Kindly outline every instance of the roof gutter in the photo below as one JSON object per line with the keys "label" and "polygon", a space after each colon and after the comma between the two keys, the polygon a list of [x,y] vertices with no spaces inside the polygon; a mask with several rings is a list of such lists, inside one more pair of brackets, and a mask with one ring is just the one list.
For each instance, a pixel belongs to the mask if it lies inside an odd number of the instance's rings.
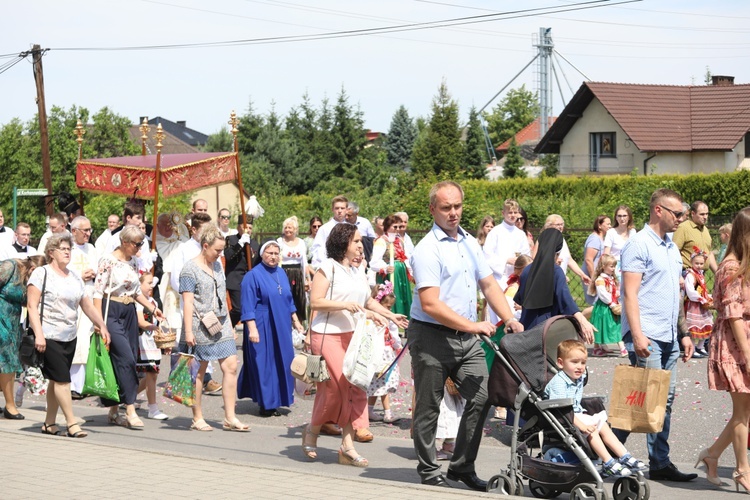
{"label": "roof gutter", "polygon": [[647,162],[656,156],[657,156],[658,153],[654,153],[643,160],[643,172],[644,176],[646,176],[648,171]]}

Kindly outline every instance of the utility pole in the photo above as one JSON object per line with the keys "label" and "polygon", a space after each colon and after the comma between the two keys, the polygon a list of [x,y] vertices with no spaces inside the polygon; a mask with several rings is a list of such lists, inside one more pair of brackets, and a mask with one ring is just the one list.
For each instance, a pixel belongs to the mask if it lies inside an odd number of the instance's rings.
{"label": "utility pole", "polygon": [[[42,57],[45,51],[41,49],[40,45],[34,44],[31,51],[33,58],[33,72],[36,85],[41,150],[43,177],[44,186],[50,196],[53,190],[52,186],[49,145],[44,87],[42,61]],[[46,204],[46,209],[47,215],[52,215],[53,211],[53,204]]]}

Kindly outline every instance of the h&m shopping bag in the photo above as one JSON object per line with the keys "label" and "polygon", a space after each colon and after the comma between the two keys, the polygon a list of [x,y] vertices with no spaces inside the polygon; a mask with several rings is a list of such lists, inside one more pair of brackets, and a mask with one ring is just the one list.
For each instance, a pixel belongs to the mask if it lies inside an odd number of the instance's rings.
{"label": "h&m shopping bag", "polygon": [[667,370],[618,365],[615,369],[608,421],[613,428],[634,432],[647,433],[660,432],[663,427],[671,376],[671,372]]}
{"label": "h&m shopping bag", "polygon": [[119,402],[118,387],[109,353],[106,347],[102,346],[101,337],[97,334],[92,334],[90,348],[86,366],[84,386],[82,390],[82,394],[97,396],[114,401]]}
{"label": "h&m shopping bag", "polygon": [[191,408],[194,404],[196,395],[195,388],[197,374],[201,363],[191,354],[183,353],[172,353],[171,358],[171,371],[163,392],[164,396]]}

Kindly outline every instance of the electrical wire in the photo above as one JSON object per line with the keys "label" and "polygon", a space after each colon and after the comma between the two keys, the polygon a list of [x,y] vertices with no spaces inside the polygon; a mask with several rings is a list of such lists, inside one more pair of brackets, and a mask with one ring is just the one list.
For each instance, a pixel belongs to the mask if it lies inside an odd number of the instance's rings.
{"label": "electrical wire", "polygon": [[18,56],[17,54],[17,59],[15,60],[9,61],[0,65],[0,75],[25,59],[25,56]]}
{"label": "electrical wire", "polygon": [[563,7],[551,7],[528,9],[442,20],[382,27],[340,31],[311,35],[301,35],[281,36],[211,42],[198,42],[194,43],[114,47],[73,47],[53,48],[49,50],[68,51],[121,51],[198,48],[206,48],[305,41],[324,40],[357,36],[364,36],[421,30],[465,25],[528,17],[536,17],[540,15],[539,10],[545,10],[544,14],[586,10],[638,2],[643,0],[624,0],[614,3],[607,3],[611,0],[590,0]]}

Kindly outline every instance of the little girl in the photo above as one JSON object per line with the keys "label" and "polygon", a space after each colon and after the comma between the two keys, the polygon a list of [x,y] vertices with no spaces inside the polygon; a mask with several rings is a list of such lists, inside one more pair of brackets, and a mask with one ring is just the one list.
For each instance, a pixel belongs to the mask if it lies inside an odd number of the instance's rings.
{"label": "little girl", "polygon": [[695,246],[691,255],[691,268],[686,271],[684,280],[685,302],[685,316],[687,329],[695,345],[694,358],[706,357],[707,353],[703,344],[710,336],[713,326],[713,316],[710,310],[713,303],[712,297],[707,290],[704,274],[704,267],[707,254]]}
{"label": "little girl", "polygon": [[[368,412],[370,421],[382,421],[388,423],[397,422],[401,418],[393,416],[390,406],[390,393],[394,393],[399,388],[400,376],[397,363],[390,374],[379,378],[376,374],[368,389]],[[382,367],[389,366],[395,359],[402,346],[397,325],[389,320],[389,326],[385,333],[385,348],[383,352]],[[390,310],[396,302],[396,298],[393,293],[393,284],[389,281],[384,282],[373,289],[372,297],[384,307]],[[379,395],[384,409],[383,416],[375,413],[373,409]]]}
{"label": "little girl", "polygon": [[603,347],[608,344],[617,343],[620,349],[620,357],[626,357],[628,353],[622,340],[620,321],[621,307],[619,303],[619,285],[616,274],[617,259],[609,254],[605,254],[600,257],[591,285],[589,287],[589,295],[596,295],[597,299],[594,304],[591,316],[591,323],[596,329],[594,334],[595,344],[592,356],[605,356],[613,352]]}
{"label": "little girl", "polygon": [[[139,337],[139,353],[136,368],[140,379],[138,393],[146,390],[149,411],[148,412],[148,419],[167,420],[169,417],[159,409],[156,400],[156,385],[159,372],[159,367],[162,355],[153,338],[153,333],[157,328],[156,320],[151,313],[145,313],[142,305],[136,304],[140,332]],[[152,311],[157,305],[152,295],[158,280],[149,273],[141,274],[139,281],[142,292],[152,305]]]}

